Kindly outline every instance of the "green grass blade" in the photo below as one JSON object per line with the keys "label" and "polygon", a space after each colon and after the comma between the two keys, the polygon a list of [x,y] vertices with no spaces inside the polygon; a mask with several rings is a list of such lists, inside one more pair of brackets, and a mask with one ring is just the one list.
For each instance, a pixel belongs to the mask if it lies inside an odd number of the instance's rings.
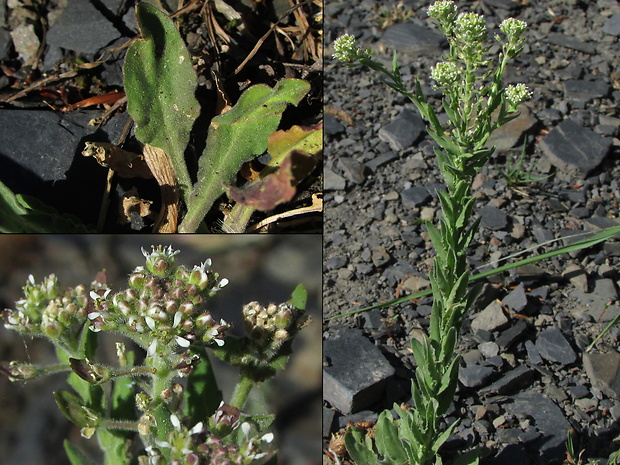
{"label": "green grass blade", "polygon": [[[476,281],[506,271],[522,266],[557,256],[563,254],[585,249],[605,241],[613,237],[620,235],[620,226],[613,226],[615,227],[606,228],[584,239],[557,249],[514,262],[497,268],[470,276],[470,282]],[[433,292],[429,289],[389,301],[338,315],[327,319],[335,319],[353,315],[370,310],[383,308],[428,296]],[[555,242],[562,239],[555,239],[547,243]],[[539,247],[545,244],[540,244],[535,247]]]}

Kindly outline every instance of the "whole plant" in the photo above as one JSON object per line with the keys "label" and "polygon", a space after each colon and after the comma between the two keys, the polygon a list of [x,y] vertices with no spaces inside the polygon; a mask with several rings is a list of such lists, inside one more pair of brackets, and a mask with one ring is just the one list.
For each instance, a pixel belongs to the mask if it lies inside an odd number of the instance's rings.
{"label": "whole plant", "polygon": [[[354,37],[346,34],[334,42],[334,57],[349,66],[360,64],[384,74],[383,82],[409,99],[428,123],[427,130],[438,146],[434,150],[446,189],[438,191],[442,214],[438,226],[425,222],[436,254],[430,277],[433,299],[428,335],[410,341],[417,366],[411,385],[413,408],[405,409],[394,403],[397,419],[387,410],[380,414],[372,437],[363,430],[352,427],[345,436],[345,443],[349,453],[358,465],[374,464],[417,465],[442,463],[439,449],[455,429],[457,421],[441,430],[441,421],[452,403],[457,386],[460,356],[456,354],[457,337],[464,315],[478,295],[479,285],[470,286],[470,272],[467,260],[467,250],[479,226],[480,218],[473,219],[474,200],[471,191],[472,180],[496,150],[488,144],[492,132],[518,116],[517,107],[532,95],[524,84],[504,86],[503,78],[508,62],[523,50],[526,23],[513,18],[506,19],[498,26],[503,34],[494,37],[502,45],[498,57],[489,56],[491,47],[487,42],[488,33],[483,16],[473,13],[459,13],[454,1],[436,1],[428,9],[428,14],[449,42],[449,52],[431,70],[430,77],[434,82],[434,87],[442,92],[441,106],[447,117],[447,123],[441,122],[433,105],[427,101],[418,77],[412,90],[407,87],[401,76],[395,52],[391,70],[374,59],[369,51],[356,47]],[[460,463],[476,463],[478,459],[474,452],[460,456]]]}
{"label": "whole plant", "polygon": [[[79,427],[83,438],[97,438],[106,465],[120,465],[132,463],[183,465],[211,464],[215,465],[275,463],[274,435],[270,430],[274,414],[246,414],[246,402],[252,389],[284,368],[291,353],[292,340],[307,321],[305,314],[306,292],[302,285],[296,288],[289,302],[264,306],[254,301],[241,308],[245,335],[236,337],[230,333],[231,324],[214,317],[209,310],[209,300],[229,282],[211,270],[210,259],[190,269],[175,265],[176,250],[158,245],[149,252],[143,251],[146,265],[136,267],[129,276],[127,288],[115,292],[108,286],[105,272],[99,272],[92,283],[63,290],[54,274],[37,282],[31,274],[15,307],[4,311],[5,327],[25,335],[49,339],[53,345],[59,363],[49,366],[13,361],[0,363],[0,371],[14,381],[29,380],[61,372],[67,373],[69,388],[53,392],[56,403],[67,418]],[[240,377],[232,393],[221,393],[208,353],[220,358],[239,370]],[[97,363],[95,354],[100,338],[110,332],[126,336],[128,343],[116,342],[117,361],[113,364]],[[95,463],[70,441],[65,439],[64,447],[72,465],[86,465]],[[133,442],[140,442],[142,447],[132,447]],[[140,450],[136,457],[132,450]]]}

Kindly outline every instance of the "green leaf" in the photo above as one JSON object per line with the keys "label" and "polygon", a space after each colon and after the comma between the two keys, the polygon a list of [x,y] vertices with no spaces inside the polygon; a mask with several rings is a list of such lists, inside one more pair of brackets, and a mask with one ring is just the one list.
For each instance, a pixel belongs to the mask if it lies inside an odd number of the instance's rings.
{"label": "green leaf", "polygon": [[432,450],[436,453],[437,453],[442,444],[447,440],[452,433],[454,429],[457,425],[458,424],[458,420],[457,420],[451,424],[440,436],[436,438],[432,446]]}
{"label": "green leaf", "polygon": [[96,465],[96,462],[87,457],[81,450],[74,445],[69,440],[65,439],[63,442],[64,449],[66,454],[70,461],[71,465]]}
{"label": "green leaf", "polygon": [[305,288],[301,283],[295,289],[291,295],[290,303],[296,308],[301,310],[305,310],[307,302],[307,292]]}
{"label": "green leaf", "polygon": [[56,210],[33,197],[14,193],[4,184],[0,181],[0,233],[78,233],[93,232],[73,216],[66,214],[61,214]]}
{"label": "green leaf", "polygon": [[97,431],[98,438],[101,449],[105,452],[104,465],[128,465],[131,461],[131,457],[129,453],[129,447],[132,443],[128,438],[132,435],[130,432],[106,429],[107,428],[99,428]]}
{"label": "green leaf", "polygon": [[169,156],[182,192],[187,204],[191,188],[191,180],[185,162],[184,153],[189,142],[191,129],[200,112],[200,106],[194,95],[197,85],[197,78],[192,66],[190,57],[181,36],[170,17],[152,5],[141,1],[136,8],[136,16],[143,38],[132,43],[127,52],[124,68],[124,83],[128,104],[128,111],[136,123],[135,135],[141,142],[163,149]]}
{"label": "green leaf", "polygon": [[212,366],[211,362],[204,348],[193,348],[192,350],[200,356],[200,363],[192,371],[188,377],[187,388],[185,392],[185,399],[184,414],[190,417],[193,424],[204,421],[216,411],[222,399],[222,393],[218,386]]}
{"label": "green leaf", "polygon": [[393,420],[391,412],[389,410],[385,410],[380,415],[377,421],[375,435],[375,442],[379,453],[385,457],[389,457],[394,463],[400,464],[406,462],[407,458],[407,455],[402,442],[399,436],[399,431]]}
{"label": "green leaf", "polygon": [[94,427],[99,423],[99,419],[95,412],[88,408],[80,397],[73,393],[67,390],[60,390],[53,393],[56,402],[64,415],[73,423],[80,427]]}
{"label": "green leaf", "polygon": [[359,433],[354,435],[356,428],[352,428],[345,436],[344,440],[348,453],[357,465],[381,465],[374,450],[368,448],[363,437],[365,433],[361,433],[362,437],[359,436]]}
{"label": "green leaf", "polygon": [[187,214],[179,228],[179,232],[194,232],[217,198],[224,193],[223,183],[232,184],[235,176],[243,163],[250,160],[253,155],[259,155],[267,149],[269,135],[277,129],[284,111],[288,104],[297,105],[310,89],[310,83],[296,79],[283,79],[274,88],[261,84],[252,86],[243,93],[234,107],[225,113],[216,117],[211,121],[205,149],[199,161],[198,181],[194,187]]}

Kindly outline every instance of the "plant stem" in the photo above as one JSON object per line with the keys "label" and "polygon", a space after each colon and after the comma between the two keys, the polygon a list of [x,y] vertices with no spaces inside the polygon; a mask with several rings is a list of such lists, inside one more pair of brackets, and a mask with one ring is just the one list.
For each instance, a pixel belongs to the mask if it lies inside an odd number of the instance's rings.
{"label": "plant stem", "polygon": [[239,409],[242,410],[248,397],[251,390],[254,385],[253,379],[246,375],[242,374],[240,379],[236,386],[231,400],[230,405]]}
{"label": "plant stem", "polygon": [[212,179],[216,177],[213,174],[206,183],[204,180],[199,181],[194,187],[191,200],[186,214],[178,229],[178,233],[192,233],[197,231],[202,221],[220,195],[224,194],[224,190],[221,184],[221,179]]}
{"label": "plant stem", "polygon": [[163,390],[169,387],[172,375],[168,360],[170,354],[166,351],[158,351],[151,357],[151,363],[154,369],[152,385],[150,394],[153,399],[159,398]]}

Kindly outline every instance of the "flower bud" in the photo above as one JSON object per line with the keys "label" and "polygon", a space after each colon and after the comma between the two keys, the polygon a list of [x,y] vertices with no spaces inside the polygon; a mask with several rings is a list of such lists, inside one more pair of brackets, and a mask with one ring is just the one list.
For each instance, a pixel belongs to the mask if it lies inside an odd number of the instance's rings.
{"label": "flower bud", "polygon": [[145,277],[143,273],[139,272],[135,272],[130,275],[130,276],[128,280],[128,283],[130,287],[137,290],[141,290],[144,286],[146,278]]}
{"label": "flower bud", "polygon": [[46,323],[41,323],[41,330],[49,339],[53,340],[57,340],[60,336],[62,331],[62,327],[58,321],[49,321]]}
{"label": "flower bud", "polygon": [[195,312],[195,306],[190,302],[183,302],[179,307],[179,311],[184,314],[190,316],[194,314]]}
{"label": "flower bud", "polygon": [[274,319],[276,327],[281,328],[288,328],[291,322],[293,314],[291,308],[287,305],[283,305],[279,310]]}
{"label": "flower bud", "polygon": [[210,430],[212,431],[220,437],[225,437],[238,427],[240,419],[240,411],[235,407],[221,403],[220,406],[209,419]]}

